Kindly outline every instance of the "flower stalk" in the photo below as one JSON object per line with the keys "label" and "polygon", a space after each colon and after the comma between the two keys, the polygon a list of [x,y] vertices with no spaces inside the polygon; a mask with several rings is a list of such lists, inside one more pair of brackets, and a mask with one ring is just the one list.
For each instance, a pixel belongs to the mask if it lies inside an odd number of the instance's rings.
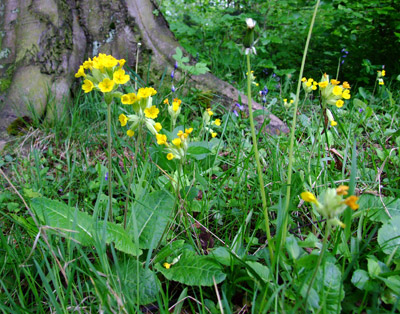
{"label": "flower stalk", "polygon": [[247,81],[248,102],[249,116],[252,138],[254,151],[254,155],[256,160],[258,176],[263,207],[263,212],[265,220],[266,233],[268,242],[268,247],[270,254],[271,260],[273,260],[274,254],[271,235],[270,232],[268,210],[266,200],[262,170],[259,155],[254,123],[253,116],[252,104],[251,91],[251,75],[250,52],[247,56],[247,72],[248,70]]}
{"label": "flower stalk", "polygon": [[109,205],[109,219],[112,223],[113,221],[112,198],[112,148],[111,127],[111,107],[112,101],[109,102],[108,103],[106,99],[108,111],[107,112],[107,127],[108,157],[108,183]]}

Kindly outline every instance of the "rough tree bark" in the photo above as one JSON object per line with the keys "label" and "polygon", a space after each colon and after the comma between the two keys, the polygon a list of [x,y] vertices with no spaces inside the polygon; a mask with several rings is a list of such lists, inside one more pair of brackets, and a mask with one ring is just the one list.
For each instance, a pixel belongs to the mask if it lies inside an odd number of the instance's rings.
{"label": "rough tree bark", "polygon": [[[4,131],[9,124],[19,117],[31,116],[30,105],[37,115],[51,120],[59,116],[70,96],[75,81],[74,74],[81,63],[88,57],[92,57],[100,52],[111,54],[118,58],[125,58],[132,68],[136,62],[136,53],[139,41],[142,45],[140,58],[152,54],[151,71],[153,80],[160,79],[166,66],[172,69],[174,62],[172,56],[179,45],[170,30],[166,21],[162,15],[154,16],[155,4],[150,0],[0,0],[0,131]],[[191,77],[191,82],[199,89],[210,91],[221,96],[218,100],[227,106],[232,106],[238,99],[239,93],[234,87],[210,74]],[[270,115],[271,121],[268,126],[268,131],[272,134],[288,131],[286,126],[274,115]],[[247,96],[241,95],[242,102],[247,105]],[[253,102],[253,108],[258,109],[263,108],[258,104]],[[56,97],[50,99],[50,94]]]}

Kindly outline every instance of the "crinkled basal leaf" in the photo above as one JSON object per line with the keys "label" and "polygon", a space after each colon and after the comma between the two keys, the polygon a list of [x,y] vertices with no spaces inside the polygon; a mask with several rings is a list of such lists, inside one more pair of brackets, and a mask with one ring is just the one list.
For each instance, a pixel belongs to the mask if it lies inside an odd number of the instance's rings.
{"label": "crinkled basal leaf", "polygon": [[148,249],[152,246],[155,246],[161,238],[165,228],[171,216],[174,204],[174,198],[169,194],[164,191],[158,191],[148,194],[134,205],[130,219],[127,228],[129,234],[134,238],[135,230],[135,223],[139,238],[139,246],[144,249]]}
{"label": "crinkled basal leaf", "polygon": [[[372,195],[364,194],[357,203],[360,205],[360,209],[364,210],[368,210],[368,215],[370,220],[385,223],[391,219],[388,215],[383,207],[381,200],[379,197]],[[383,197],[382,199],[385,204],[387,209],[392,217],[400,216],[400,199],[396,199],[389,197]]]}
{"label": "crinkled basal leaf", "polygon": [[355,287],[356,286],[358,289],[362,290],[367,289],[365,290],[369,290],[369,284],[368,286],[369,277],[368,273],[365,270],[359,269],[355,271],[352,276],[351,281]]}
{"label": "crinkled basal leaf", "polygon": [[[139,287],[139,305],[143,305],[148,304],[155,301],[158,293],[160,284],[155,274],[152,270],[148,269],[144,269],[141,264],[136,261],[136,260],[132,258],[123,263],[119,263],[119,278],[114,282],[121,282],[122,286],[126,288],[125,292],[126,291],[130,293],[130,296],[135,303],[137,303],[137,290]],[[138,269],[139,271],[139,286],[137,280],[137,279]],[[114,276],[117,276],[116,272],[114,267]]]}
{"label": "crinkled basal leaf", "polygon": [[342,275],[340,270],[335,264],[327,262],[324,268],[325,273],[323,277],[322,271],[318,273],[316,281],[324,284],[320,286],[319,284],[320,288],[318,292],[320,297],[321,304],[319,305],[323,308],[322,312],[327,313],[341,313],[341,303],[344,298],[345,294],[343,287],[343,285],[341,285]]}
{"label": "crinkled basal leaf", "polygon": [[400,216],[397,216],[382,225],[378,232],[378,242],[384,253],[389,255],[393,253],[394,250],[396,250],[395,257],[398,258],[400,257]]}
{"label": "crinkled basal leaf", "polygon": [[214,285],[213,278],[214,277],[217,284],[221,282],[225,279],[226,275],[224,274],[220,265],[212,259],[206,256],[197,255],[193,252],[189,251],[185,251],[180,257],[179,261],[167,269],[160,264],[156,264],[155,268],[163,274],[167,279],[172,280],[191,286],[210,286]]}
{"label": "crinkled basal leaf", "polygon": [[41,222],[51,227],[60,229],[58,234],[65,237],[74,239],[83,245],[93,245],[95,238],[105,232],[106,243],[114,242],[117,250],[133,255],[141,254],[141,251],[136,247],[127,233],[122,227],[111,222],[107,222],[107,227],[104,231],[104,222],[100,222],[96,223],[93,218],[86,213],[82,212],[63,203],[45,198],[37,198],[32,200],[32,208]]}

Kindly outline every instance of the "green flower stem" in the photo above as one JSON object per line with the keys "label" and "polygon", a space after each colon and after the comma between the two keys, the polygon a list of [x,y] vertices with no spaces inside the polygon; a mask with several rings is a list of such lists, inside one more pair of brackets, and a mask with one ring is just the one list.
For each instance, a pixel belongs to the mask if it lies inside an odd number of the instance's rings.
{"label": "green flower stem", "polygon": [[133,177],[134,170],[136,166],[137,156],[139,153],[140,144],[141,140],[141,133],[139,128],[138,130],[138,136],[135,142],[135,149],[131,167],[130,170],[128,186],[126,199],[125,203],[124,214],[124,229],[126,229],[127,217],[128,206],[129,202],[131,186],[132,185]]}
{"label": "green flower stem", "polygon": [[113,221],[112,200],[112,157],[111,153],[112,149],[111,128],[111,107],[112,101],[107,102],[106,100],[108,109],[107,114],[107,130],[108,150],[108,179],[107,177],[108,184],[109,204],[109,219],[112,223]]}
{"label": "green flower stem", "polygon": [[305,299],[304,306],[307,307],[307,303],[308,297],[314,282],[319,268],[323,259],[325,252],[327,248],[327,241],[330,235],[331,227],[331,225],[328,220],[326,223],[325,231],[325,235],[323,241],[323,246],[320,253],[317,263],[309,285],[307,291]]}
{"label": "green flower stem", "polygon": [[274,257],[274,254],[272,240],[270,232],[268,210],[266,200],[262,170],[259,155],[254,123],[253,116],[252,104],[251,91],[251,73],[250,56],[250,52],[247,56],[247,68],[248,73],[247,78],[248,103],[249,112],[249,116],[253,145],[255,158],[256,160],[258,176],[263,207],[263,211],[265,220],[266,233],[268,242],[268,247],[270,255],[272,261]]}
{"label": "green flower stem", "polygon": [[296,94],[291,131],[290,140],[289,155],[289,159],[287,177],[287,184],[285,204],[284,211],[285,209],[285,218],[284,223],[282,227],[281,240],[282,238],[281,244],[283,245],[285,243],[286,239],[287,228],[289,213],[288,214],[289,208],[291,188],[291,183],[293,163],[294,155],[293,157],[294,143],[294,137],[296,125],[298,102],[300,92],[301,82],[303,75],[306,58],[309,45],[314,24],[320,1],[321,0],[317,0],[314,11],[309,31],[307,38],[306,44],[304,49],[302,62],[299,77]]}

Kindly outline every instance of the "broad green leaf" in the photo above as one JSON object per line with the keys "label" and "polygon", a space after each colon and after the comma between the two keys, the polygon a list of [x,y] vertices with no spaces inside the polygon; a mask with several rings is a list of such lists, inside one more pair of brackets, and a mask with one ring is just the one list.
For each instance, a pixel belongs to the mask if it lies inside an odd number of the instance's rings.
{"label": "broad green leaf", "polygon": [[174,203],[174,198],[169,194],[164,191],[157,191],[145,195],[145,197],[139,201],[136,202],[134,206],[129,220],[128,219],[127,231],[134,239],[135,229],[135,222],[137,227],[139,239],[139,244],[140,248],[149,249],[152,245],[156,246],[158,242],[161,238],[169,220],[172,214]]}
{"label": "broad green leaf", "polygon": [[[258,262],[252,261],[247,261],[246,264],[252,268],[262,279],[265,282],[267,282],[271,280],[270,275],[270,271],[268,267]],[[253,276],[249,270],[248,272],[249,276],[252,277],[254,277]]]}
{"label": "broad green leaf", "polygon": [[353,274],[351,281],[355,287],[356,286],[358,289],[362,290],[367,289],[368,291],[368,285],[369,277],[368,273],[364,270],[360,269],[357,269]]}
{"label": "broad green leaf", "polygon": [[290,235],[291,236],[287,237],[285,244],[286,249],[290,257],[294,260],[295,260],[300,256],[301,250],[298,244],[297,240],[294,236]]}
{"label": "broad green leaf", "polygon": [[[97,235],[101,235],[104,231],[104,222],[100,222],[96,223],[93,218],[86,213],[82,212],[63,203],[45,198],[37,198],[32,200],[32,208],[40,221],[51,227],[60,229],[58,234],[65,237],[74,239],[85,246],[94,245]],[[115,242],[115,248],[123,252],[133,255],[140,255],[141,251],[136,247],[127,233],[122,227],[108,221],[105,229],[106,235],[105,243]]]}
{"label": "broad green leaf", "polygon": [[178,256],[185,243],[184,240],[178,240],[167,244],[158,252],[154,260],[154,264],[161,263],[165,262],[167,258],[171,255]]}
{"label": "broad green leaf", "polygon": [[184,251],[179,260],[168,269],[159,264],[154,267],[163,274],[167,279],[172,280],[191,286],[210,286],[214,285],[213,278],[214,277],[217,284],[225,280],[226,275],[223,273],[222,268],[215,260],[205,256],[196,255],[195,252],[188,251]]}
{"label": "broad green leaf", "polygon": [[[160,284],[155,274],[152,270],[148,269],[144,269],[142,265],[136,261],[137,260],[132,258],[123,263],[119,263],[119,277],[115,273],[115,267],[114,270],[114,275],[116,278],[115,282],[120,282],[126,288],[126,292],[130,293],[130,296],[135,303],[139,303],[139,305],[144,305],[156,301],[156,298],[159,292],[159,288]],[[139,289],[139,302],[137,302],[137,289]],[[139,284],[137,280],[138,274],[139,269]]]}
{"label": "broad green leaf", "polygon": [[378,242],[384,253],[390,255],[396,250],[395,255],[396,259],[400,257],[400,216],[395,216],[387,222],[382,225],[378,232]]}

